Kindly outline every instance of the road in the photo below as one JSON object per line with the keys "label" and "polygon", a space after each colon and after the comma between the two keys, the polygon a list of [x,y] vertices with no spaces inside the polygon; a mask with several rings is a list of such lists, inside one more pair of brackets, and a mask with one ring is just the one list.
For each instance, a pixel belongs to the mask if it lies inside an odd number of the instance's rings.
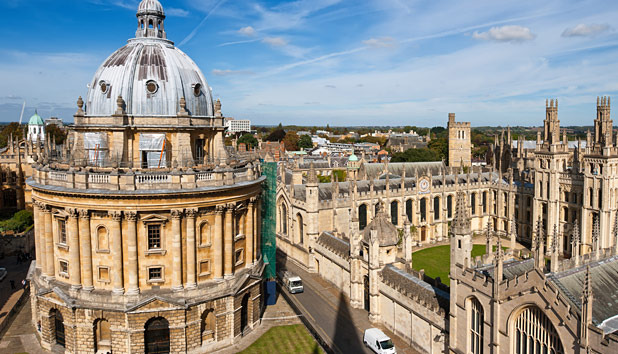
{"label": "road", "polygon": [[417,354],[418,352],[407,345],[407,343],[382,327],[369,323],[367,311],[351,308],[348,299],[333,285],[314,274],[308,273],[292,262],[287,261],[284,267],[303,278],[304,293],[292,295],[288,293],[290,300],[300,311],[317,333],[326,343],[334,353],[373,353],[363,345],[363,334],[365,329],[373,327],[381,328],[393,341],[399,353],[406,353]]}

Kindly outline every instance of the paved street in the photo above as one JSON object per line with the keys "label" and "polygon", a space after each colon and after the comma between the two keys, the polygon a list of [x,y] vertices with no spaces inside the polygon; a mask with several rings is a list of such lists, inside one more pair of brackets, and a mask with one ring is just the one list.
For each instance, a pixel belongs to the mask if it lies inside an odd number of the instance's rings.
{"label": "paved street", "polygon": [[293,302],[325,341],[328,346],[332,348],[335,353],[373,353],[363,345],[363,334],[365,329],[373,327],[379,327],[392,338],[398,353],[409,353],[414,354],[419,353],[407,345],[403,340],[384,328],[370,323],[368,319],[368,313],[363,310],[350,308],[348,299],[330,283],[313,274],[309,274],[293,263],[289,261],[285,264],[287,269],[298,275],[303,279],[304,293],[289,296]]}

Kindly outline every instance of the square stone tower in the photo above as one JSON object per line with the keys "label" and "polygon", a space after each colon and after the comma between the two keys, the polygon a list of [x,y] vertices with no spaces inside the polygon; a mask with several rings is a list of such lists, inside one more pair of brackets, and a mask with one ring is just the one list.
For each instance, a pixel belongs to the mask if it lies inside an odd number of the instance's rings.
{"label": "square stone tower", "polygon": [[455,113],[449,113],[449,118],[447,127],[448,129],[448,159],[449,157],[448,165],[454,167],[471,166],[471,145],[470,122],[455,122]]}

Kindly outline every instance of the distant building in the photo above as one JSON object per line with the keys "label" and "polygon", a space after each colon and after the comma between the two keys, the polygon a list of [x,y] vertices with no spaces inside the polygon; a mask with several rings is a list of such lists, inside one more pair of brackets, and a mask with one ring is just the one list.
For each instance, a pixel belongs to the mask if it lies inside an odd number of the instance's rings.
{"label": "distant building", "polygon": [[64,125],[63,120],[57,117],[51,117],[47,119],[45,119],[45,126],[51,125],[55,125],[59,127],[60,128],[64,128]]}
{"label": "distant building", "polygon": [[231,118],[227,120],[226,121],[226,125],[227,131],[229,134],[233,134],[245,132],[250,132],[251,130],[251,121],[249,120],[238,120]]}
{"label": "distant building", "polygon": [[471,166],[471,145],[470,122],[455,122],[455,113],[449,113],[449,118],[447,127],[448,129],[448,150],[449,166],[454,167],[458,167]]}
{"label": "distant building", "polygon": [[28,125],[28,134],[27,139],[33,142],[39,141],[42,142],[45,140],[45,125],[42,118],[41,118],[36,111],[35,113],[30,119]]}

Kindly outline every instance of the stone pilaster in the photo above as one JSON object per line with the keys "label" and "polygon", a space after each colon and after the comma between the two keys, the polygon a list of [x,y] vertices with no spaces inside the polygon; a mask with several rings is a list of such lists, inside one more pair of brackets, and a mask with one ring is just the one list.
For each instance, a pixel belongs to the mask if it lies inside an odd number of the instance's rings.
{"label": "stone pilaster", "polygon": [[77,209],[71,208],[65,210],[69,215],[67,229],[68,233],[69,253],[69,278],[71,285],[71,290],[79,290],[81,286],[80,251],[78,224],[78,214]]}
{"label": "stone pilaster", "polygon": [[79,217],[80,251],[82,278],[82,289],[86,291],[90,291],[94,289],[93,284],[92,257],[91,237],[90,228],[90,220],[89,211],[84,209],[78,209]]}
{"label": "stone pilaster", "polygon": [[197,286],[196,281],[196,232],[195,221],[197,209],[187,209],[186,214],[187,219],[186,222],[186,247],[187,269],[187,279],[185,287],[188,289],[194,288]]}
{"label": "stone pilaster", "polygon": [[224,278],[230,278],[233,274],[233,260],[234,246],[233,242],[234,238],[233,225],[234,210],[235,204],[233,203],[229,203],[226,210],[225,217],[225,226],[223,238],[224,248]]}
{"label": "stone pilaster", "polygon": [[45,270],[44,274],[50,279],[55,279],[55,264],[54,245],[53,238],[52,221],[51,210],[47,205],[42,205],[42,211],[44,216],[44,220],[45,250],[45,257],[46,261]]}
{"label": "stone pilaster", "polygon": [[41,270],[45,268],[45,245],[44,222],[44,215],[42,211],[44,206],[39,202],[37,201],[33,203],[35,226],[35,244],[36,250],[35,254],[36,258],[36,268],[41,269]]}
{"label": "stone pilaster", "polygon": [[172,290],[178,291],[183,289],[182,280],[182,258],[181,235],[181,224],[183,212],[184,211],[176,209],[171,211],[172,223],[172,258],[173,262],[172,269]]}
{"label": "stone pilaster", "polygon": [[137,227],[136,223],[137,219],[137,214],[133,211],[127,211],[125,214],[125,218],[127,222],[127,232],[128,268],[128,288],[126,293],[129,295],[135,295],[139,294],[139,272],[137,244]]}
{"label": "stone pilaster", "polygon": [[252,197],[248,205],[247,216],[245,222],[245,238],[246,242],[245,251],[245,264],[247,267],[252,265],[254,257],[253,255],[254,251],[254,230],[253,225],[254,223],[253,218],[255,201],[255,197]]}
{"label": "stone pilaster", "polygon": [[222,228],[223,220],[224,206],[218,205],[216,208],[215,225],[214,230],[214,234],[212,238],[213,247],[214,265],[213,269],[215,279],[219,279],[223,277],[223,259],[222,261],[223,256],[222,252],[223,244],[223,237]]}
{"label": "stone pilaster", "polygon": [[123,270],[122,243],[121,229],[122,215],[121,211],[111,211],[109,214],[113,221],[112,226],[110,230],[112,243],[111,247],[112,255],[112,267],[111,271],[112,275],[112,283],[113,293],[119,295],[124,293]]}

